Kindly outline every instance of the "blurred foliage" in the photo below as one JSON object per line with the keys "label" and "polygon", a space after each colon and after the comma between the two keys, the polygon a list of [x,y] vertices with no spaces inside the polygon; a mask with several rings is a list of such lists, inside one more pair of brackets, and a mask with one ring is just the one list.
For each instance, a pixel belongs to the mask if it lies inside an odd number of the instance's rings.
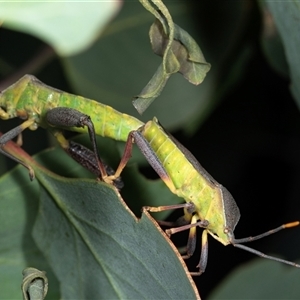
{"label": "blurred foliage", "polygon": [[[200,86],[192,86],[180,75],[174,75],[168,81],[158,100],[153,103],[141,118],[144,122],[156,116],[168,130],[176,131],[177,137],[195,154],[210,173],[230,190],[236,199],[242,215],[236,234],[237,238],[253,235],[277,226],[282,223],[299,219],[300,142],[299,134],[300,130],[299,112],[289,93],[290,86],[293,98],[299,103],[299,33],[300,15],[298,2],[242,1],[165,1],[174,22],[189,33],[200,46],[205,58],[213,66]],[[121,9],[119,4],[109,9],[104,17],[99,17],[104,11],[95,8],[95,3],[84,3],[76,12],[76,7],[70,8],[65,4],[47,3],[47,6],[24,8],[27,4],[10,7],[8,3],[0,3],[0,18],[4,21],[0,30],[0,62],[1,90],[27,73],[31,73],[51,86],[97,100],[129,114],[138,116],[131,101],[149,81],[161,62],[161,58],[153,54],[147,33],[154,19],[138,2],[126,1]],[[300,293],[297,283],[299,271],[280,266],[275,262],[264,262],[261,258],[254,265],[244,264],[218,288],[218,284],[235,266],[254,256],[232,247],[224,247],[210,240],[209,262],[206,273],[194,279],[203,297],[212,291],[211,298],[270,298],[275,295],[279,298],[300,298]],[[39,189],[37,181],[30,183],[26,173],[21,176],[8,173],[3,178],[1,220],[3,233],[9,220],[15,226],[10,244],[2,234],[1,244],[9,245],[8,252],[1,259],[20,261],[19,268],[25,268],[39,250],[30,235],[38,209]],[[122,195],[132,210],[137,214],[142,204],[154,205],[178,202],[160,182],[147,179],[140,174],[135,164],[131,162],[124,174],[125,189]],[[287,259],[298,260],[300,256],[299,229],[292,229],[256,243],[254,247],[265,252],[279,253]],[[48,151],[42,154],[41,164],[63,176],[80,178],[90,176],[75,167],[61,167],[66,158],[62,152],[58,154]],[[24,133],[24,148],[31,154],[46,148],[51,139],[44,130]],[[9,278],[21,277],[21,270],[7,268],[2,263],[5,279],[0,275],[8,290],[2,296],[20,297],[21,292]],[[101,149],[112,154],[108,160],[113,166],[117,165],[122,146],[105,141]],[[58,287],[57,277],[46,260],[38,256],[39,270],[46,270],[50,283]],[[1,131],[6,132],[20,122],[14,120],[1,122]],[[4,174],[11,163],[1,159],[0,171]],[[49,298],[58,298],[58,291],[52,290],[49,285]],[[197,263],[199,258],[197,254],[188,265],[192,269]],[[30,241],[32,254],[27,253],[25,235]],[[6,195],[13,190],[18,192],[11,199]],[[279,287],[286,284],[276,295],[274,286]],[[177,242],[184,244],[186,236],[182,237]],[[82,23],[77,22],[78,16],[82,17]],[[140,155],[134,151],[133,159]],[[57,10],[63,16],[58,19]]]}

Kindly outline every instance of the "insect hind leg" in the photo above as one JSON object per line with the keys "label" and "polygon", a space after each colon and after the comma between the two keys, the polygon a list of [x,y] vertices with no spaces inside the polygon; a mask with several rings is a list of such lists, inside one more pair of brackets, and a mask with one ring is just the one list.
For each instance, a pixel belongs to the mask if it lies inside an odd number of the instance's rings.
{"label": "insect hind leg", "polygon": [[[182,231],[189,230],[189,235],[188,240],[185,251],[183,251],[187,254],[181,256],[183,259],[187,259],[191,257],[194,253],[196,248],[196,242],[197,238],[196,235],[196,231],[197,227],[206,228],[208,227],[209,223],[207,220],[199,220],[197,214],[193,214],[195,210],[194,204],[190,202],[182,204],[165,206],[154,207],[144,206],[142,211],[146,210],[152,212],[158,212],[171,209],[184,208],[186,214],[175,222],[163,222],[159,221],[159,225],[164,225],[179,226],[165,230],[166,234],[170,237],[174,234]],[[201,254],[199,262],[197,266],[200,271],[196,272],[189,273],[193,276],[199,276],[205,271],[207,263],[208,255],[208,245],[207,230],[205,229],[202,235],[202,241]],[[182,224],[177,224],[180,222]]]}
{"label": "insect hind leg", "polygon": [[33,170],[31,167],[21,160],[13,155],[7,152],[4,148],[5,144],[13,139],[18,136],[20,136],[24,129],[28,128],[33,125],[35,121],[30,119],[24,122],[20,125],[10,130],[4,134],[0,137],[0,152],[14,161],[21,164],[22,165],[26,168],[28,169],[29,173],[30,180],[33,180],[35,175]]}
{"label": "insect hind leg", "polygon": [[[98,166],[101,176],[101,180],[102,180],[110,184],[114,183],[107,174],[106,170],[100,158],[100,157],[96,141],[96,135],[93,122],[89,116],[75,109],[66,107],[57,107],[47,111],[46,118],[47,123],[55,128],[60,127],[68,128],[69,127],[87,127],[88,131],[94,150],[95,159],[97,162]],[[68,141],[64,137],[60,130],[53,129],[54,135],[62,147],[64,149],[68,149],[69,145]]]}
{"label": "insect hind leg", "polygon": [[[64,148],[65,152],[77,162],[85,168],[94,174],[103,181],[101,177],[101,174],[98,167],[98,164],[95,158],[94,152],[87,148],[82,145],[70,140],[71,141],[67,141],[68,143],[68,147]],[[122,177],[117,177],[117,178],[113,180],[113,185],[120,191],[124,186],[124,184],[121,178]],[[101,160],[102,163],[106,171],[108,176],[116,174],[115,173],[115,171],[108,165],[103,161]]]}

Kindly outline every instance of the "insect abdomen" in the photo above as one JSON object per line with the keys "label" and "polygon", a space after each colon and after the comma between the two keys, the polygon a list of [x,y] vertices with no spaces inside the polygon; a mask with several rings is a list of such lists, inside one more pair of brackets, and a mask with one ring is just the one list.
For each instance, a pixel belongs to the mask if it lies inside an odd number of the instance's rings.
{"label": "insect abdomen", "polygon": [[[85,114],[90,116],[94,124],[97,135],[112,138],[116,140],[126,141],[130,131],[138,129],[144,124],[137,119],[126,114],[121,113],[111,107],[89,99],[64,92],[46,85],[35,77],[31,75],[25,75],[17,82],[1,93],[0,98],[0,106],[4,108],[7,113],[5,116],[6,119],[17,117],[24,119],[34,118],[38,126],[46,128],[49,126],[45,120],[46,111],[56,107],[67,107],[75,109]],[[79,132],[87,132],[87,128],[70,127],[68,130]]]}
{"label": "insect abdomen", "polygon": [[[155,118],[153,121],[146,123],[143,134],[151,146],[167,173],[169,177],[165,182],[173,193],[183,198],[188,202],[192,201],[196,206],[198,211],[200,198],[201,200],[201,210],[200,215],[205,217],[209,205],[215,196],[216,191],[211,183],[197,171],[184,154],[178,147],[173,139],[171,139],[161,126],[157,122]],[[168,180],[171,182],[166,182]]]}

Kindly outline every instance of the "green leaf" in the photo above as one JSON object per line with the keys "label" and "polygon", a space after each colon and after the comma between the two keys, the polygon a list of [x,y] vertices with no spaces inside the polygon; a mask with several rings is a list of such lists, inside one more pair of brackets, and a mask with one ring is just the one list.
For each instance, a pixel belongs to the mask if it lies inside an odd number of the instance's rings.
{"label": "green leaf", "polygon": [[288,77],[289,71],[288,65],[286,59],[284,48],[273,18],[269,10],[264,2],[260,2],[261,10],[263,21],[263,29],[261,39],[262,48],[267,59],[269,63],[277,72],[286,77]]}
{"label": "green leaf", "polygon": [[192,280],[189,275],[187,277],[183,261],[178,259],[178,253],[163,233],[148,214],[143,214],[140,220],[135,217],[112,187],[92,180],[82,180],[68,179],[48,174],[35,168],[37,177],[42,187],[40,211],[33,231],[34,239],[47,258],[61,284],[62,298],[103,299],[119,298],[124,299],[194,299],[198,297]]}
{"label": "green leaf", "polygon": [[28,33],[34,35],[52,46],[56,50],[58,54],[63,56],[75,54],[89,47],[99,35],[110,20],[118,11],[120,7],[120,1],[90,2],[82,2],[66,1],[62,2],[16,1],[11,1],[1,5],[0,14],[0,18],[3,22],[3,26],[11,29]]}
{"label": "green leaf", "polygon": [[37,180],[30,182],[27,170],[20,166],[0,178],[0,254],[0,280],[1,284],[0,295],[0,299],[21,299],[22,295],[21,291],[22,271],[25,267],[33,266],[43,270],[47,270],[47,276],[52,284],[48,294],[49,299],[59,299],[59,285],[49,265],[31,237],[31,232],[38,209],[39,199],[39,189]]}
{"label": "green leaf", "polygon": [[300,24],[299,20],[300,12],[300,1],[282,1],[276,2],[268,1],[264,1],[266,6],[268,7],[271,13],[273,18],[282,40],[284,46],[286,57],[289,67],[290,76],[291,80],[291,90],[294,97],[299,107],[300,107],[300,84],[299,86],[300,78],[300,34],[299,36],[300,28]]}
{"label": "green leaf", "polygon": [[[132,105],[133,96],[139,93],[156,71],[161,62],[160,58],[153,54],[147,34],[154,18],[137,2],[127,1],[117,18],[109,24],[100,39],[90,48],[82,54],[62,59],[70,81],[77,94],[90,98],[111,106],[121,112],[136,116],[137,112]],[[214,89],[214,77],[210,75],[198,88],[192,85],[176,73],[170,78],[161,95],[161,101],[155,101],[147,110],[141,119],[145,121],[149,120],[156,116],[168,130],[186,125],[193,116],[199,120],[199,114],[206,106],[211,104],[210,96]],[[183,2],[168,2],[168,8],[175,21],[193,36],[197,34],[187,9],[187,3]]]}
{"label": "green leaf", "polygon": [[161,64],[148,83],[143,89],[141,93],[132,101],[133,105],[139,113],[139,114],[143,114],[153,101],[160,95],[168,80],[171,74],[169,74],[165,72],[162,64]]}
{"label": "green leaf", "polygon": [[171,74],[178,72],[182,74],[188,81],[196,85],[201,84],[210,68],[210,64],[206,62],[202,53],[199,47],[189,34],[177,25],[173,23],[174,31],[174,39],[170,45],[170,51],[166,52],[168,49],[166,48],[169,38],[163,31],[163,26],[157,21],[151,26],[150,33],[150,38],[153,50],[158,55],[164,57],[163,63],[159,67],[149,82],[132,103],[141,115],[148,107],[160,94]]}
{"label": "green leaf", "polygon": [[253,261],[253,262],[245,264],[232,272],[209,297],[209,299],[300,299],[299,269],[287,266],[274,262],[265,260],[258,258]]}
{"label": "green leaf", "polygon": [[[205,60],[200,48],[192,37],[184,30],[174,23],[170,14],[166,6],[160,1],[153,2],[151,6],[148,1],[140,0],[144,7],[150,11],[156,18],[156,20],[150,29],[150,39],[154,53],[164,58],[162,63],[152,78],[132,103],[141,115],[148,107],[160,94],[171,74],[179,72],[190,82],[197,85],[201,83],[209,70],[210,70],[210,65]],[[156,8],[153,7],[155,4]]]}
{"label": "green leaf", "polygon": [[[19,255],[23,255],[22,249],[18,249],[18,254],[14,253],[15,249],[6,240],[9,227],[4,221],[9,211],[4,205],[1,210],[2,215],[1,222],[1,235],[5,251],[3,258],[13,263],[15,267],[8,265],[0,269],[1,282],[6,284],[3,295],[9,297],[13,294],[16,284],[15,280],[11,273],[13,271],[20,276],[21,270],[30,266],[46,271],[49,279],[49,297],[58,292],[59,286],[62,298],[105,298],[183,298],[198,299],[199,295],[182,259],[174,246],[149,215],[144,213],[141,219],[137,219],[112,187],[94,180],[82,179],[69,179],[55,175],[45,168],[40,166],[29,156],[13,143],[6,143],[5,149],[32,166],[35,172],[36,178],[33,183],[28,180],[28,172],[22,167],[23,179],[12,183],[13,188],[18,189],[21,183],[26,183],[29,187],[33,184],[36,189],[32,191],[27,187],[23,194],[24,201],[32,201],[35,205],[33,210],[24,203],[23,209],[30,210],[31,214],[26,220],[28,225],[21,224],[24,228],[29,227],[25,237],[28,244],[28,251],[34,251],[34,258],[23,264],[16,264]],[[45,165],[49,164],[52,169],[60,169],[64,172],[74,170],[75,176],[86,176],[81,173],[81,168],[63,153],[59,155],[60,150],[46,151],[39,156],[39,160]],[[20,217],[15,207],[22,207],[18,204],[8,207],[15,214],[9,220],[13,225]],[[1,191],[8,191],[16,202],[23,198],[13,193],[5,181]],[[2,193],[0,205],[7,202],[15,204],[8,196]],[[15,240],[22,245],[23,235],[17,235]],[[48,265],[41,254],[36,248],[36,244],[46,257]],[[52,269],[59,281],[59,285],[53,277]],[[41,195],[37,188],[37,180],[41,188]],[[30,235],[34,224],[33,231],[35,242]],[[21,231],[19,225],[15,230],[17,234]],[[132,188],[132,195],[138,195]],[[22,291],[18,288],[19,296]],[[40,205],[38,210],[38,197]]]}

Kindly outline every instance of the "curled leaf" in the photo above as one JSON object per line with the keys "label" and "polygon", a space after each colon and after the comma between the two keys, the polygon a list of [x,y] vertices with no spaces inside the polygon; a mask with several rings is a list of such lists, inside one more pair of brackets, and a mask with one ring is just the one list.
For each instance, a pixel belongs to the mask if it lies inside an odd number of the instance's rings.
{"label": "curled leaf", "polygon": [[135,97],[133,101],[133,105],[140,114],[142,114],[150,105],[160,94],[164,87],[171,74],[167,74],[164,70],[162,64],[161,64],[151,79],[139,95]]}
{"label": "curled leaf", "polygon": [[201,83],[204,79],[211,66],[206,61],[201,50],[194,39],[184,30],[174,23],[171,16],[162,1],[139,0],[143,6],[157,18],[150,28],[149,35],[153,50],[159,56],[163,57],[162,63],[154,75],[142,91],[133,101],[134,106],[141,115],[148,107],[160,94],[171,74],[179,72],[192,84],[197,85]]}
{"label": "curled leaf", "polygon": [[[210,69],[211,65],[207,63],[201,50],[195,40],[184,30],[178,26],[179,25],[174,24],[174,40],[172,41],[171,50],[180,66],[178,70],[187,80],[193,84],[197,85],[201,83],[204,79],[207,73]],[[163,26],[157,21],[151,26],[150,33],[150,38],[153,50],[158,56],[163,56],[166,50],[166,45],[168,37],[163,30]],[[165,68],[166,71],[171,68]],[[169,59],[170,64],[171,59]],[[172,61],[173,65],[175,63]],[[174,71],[176,69],[174,66]]]}
{"label": "curled leaf", "polygon": [[22,274],[23,274],[22,290],[23,298],[25,300],[42,300],[46,297],[48,289],[48,280],[46,276],[46,272],[30,267],[23,270]]}

